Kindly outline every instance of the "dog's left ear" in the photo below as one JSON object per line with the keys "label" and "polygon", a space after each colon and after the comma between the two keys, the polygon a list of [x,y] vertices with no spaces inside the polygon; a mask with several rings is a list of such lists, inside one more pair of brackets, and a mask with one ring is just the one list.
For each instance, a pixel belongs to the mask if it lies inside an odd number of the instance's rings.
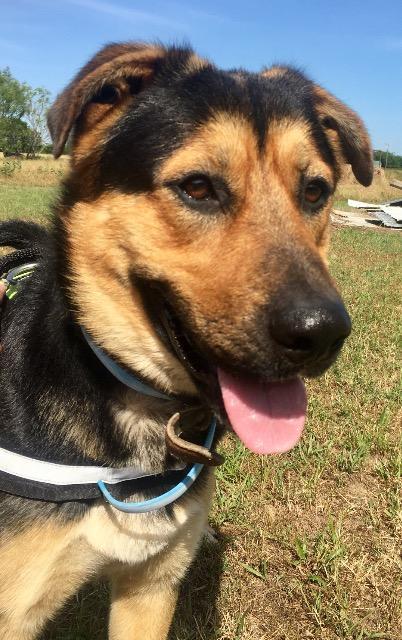
{"label": "dog's left ear", "polygon": [[[373,157],[370,139],[365,126],[359,116],[351,109],[328,92],[318,85],[314,85],[313,96],[316,111],[322,125],[328,134],[329,142],[335,145],[337,136],[340,146],[340,150],[346,162],[350,163],[355,177],[362,185],[367,186],[371,184],[373,176]],[[332,132],[336,132],[335,139]]]}
{"label": "dog's left ear", "polygon": [[[92,58],[58,97],[48,113],[48,125],[53,143],[53,153],[56,158],[61,155],[70,132],[74,129],[73,146],[73,155],[82,138],[90,131],[109,122],[111,113],[123,108],[125,104],[150,83],[160,62],[166,57],[166,49],[160,46],[140,43],[109,44]],[[85,146],[90,150],[96,138],[92,137]]]}

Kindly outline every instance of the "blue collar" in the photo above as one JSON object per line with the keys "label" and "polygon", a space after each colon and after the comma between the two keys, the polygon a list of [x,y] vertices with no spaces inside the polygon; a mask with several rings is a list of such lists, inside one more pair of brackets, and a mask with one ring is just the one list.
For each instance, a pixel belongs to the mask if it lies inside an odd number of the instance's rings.
{"label": "blue collar", "polygon": [[[170,490],[154,498],[138,502],[127,502],[116,500],[106,487],[102,480],[97,483],[99,488],[107,502],[119,510],[128,513],[143,513],[159,509],[165,507],[180,498],[194,483],[200,474],[204,466],[202,463],[195,463],[189,470],[184,477]],[[209,450],[212,446],[216,429],[216,419],[213,417],[210,424],[204,445]]]}
{"label": "blue collar", "polygon": [[82,332],[88,344],[93,352],[109,372],[118,380],[123,384],[141,394],[167,400],[171,400],[173,397],[155,389],[141,380],[133,374],[122,367],[105,353],[101,348],[96,345],[83,327],[81,327]]}
{"label": "blue collar", "polygon": [[[97,482],[98,486],[106,501],[114,507],[121,511],[128,513],[143,513],[165,507],[178,499],[188,490],[198,477],[203,469],[204,465],[200,463],[196,463],[189,470],[186,475],[182,478],[178,484],[168,491],[154,498],[139,502],[126,502],[118,500],[114,498],[102,480]],[[167,400],[171,400],[172,396],[168,395],[157,390],[145,383],[136,376],[123,368],[113,360],[99,347],[95,344],[88,334],[85,329],[81,327],[82,332],[88,344],[93,352],[109,372],[124,385],[142,394]],[[211,449],[216,431],[216,418],[212,417],[204,444],[204,448]]]}

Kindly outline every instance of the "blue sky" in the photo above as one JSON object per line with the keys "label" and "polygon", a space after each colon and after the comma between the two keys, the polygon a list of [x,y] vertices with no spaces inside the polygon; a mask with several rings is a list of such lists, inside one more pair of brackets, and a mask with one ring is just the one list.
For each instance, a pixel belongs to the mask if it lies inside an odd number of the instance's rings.
{"label": "blue sky", "polygon": [[81,65],[104,43],[125,40],[160,40],[164,42],[189,41],[199,53],[208,57],[224,68],[243,66],[253,71],[277,61],[297,65],[359,112],[368,126],[375,148],[388,146],[393,152],[402,153],[402,0],[390,0],[383,4],[378,0],[265,0],[204,0],[200,2],[184,0],[0,0],[0,68],[8,66],[16,77],[34,86],[44,85],[55,95],[59,92]]}

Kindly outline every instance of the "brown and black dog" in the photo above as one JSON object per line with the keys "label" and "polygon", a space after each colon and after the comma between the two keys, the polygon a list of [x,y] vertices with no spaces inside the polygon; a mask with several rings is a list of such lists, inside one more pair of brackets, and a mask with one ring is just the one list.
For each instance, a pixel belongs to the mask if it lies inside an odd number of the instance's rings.
{"label": "brown and black dog", "polygon": [[[242,439],[256,452],[287,450],[300,436],[304,400],[299,376],[318,376],[334,361],[350,328],[350,321],[326,267],[329,214],[342,163],[349,162],[358,181],[367,186],[372,178],[372,153],[364,125],[353,111],[295,69],[277,66],[255,74],[242,70],[222,71],[187,48],[129,43],[106,46],[83,68],[56,101],[48,117],[56,157],[60,155],[71,134],[71,168],[55,210],[50,231],[27,223],[10,222],[0,225],[0,244],[22,249],[35,244],[42,256],[34,273],[3,311],[0,362],[0,446],[30,457],[70,465],[140,466],[161,474],[168,466],[165,423],[188,404],[215,411],[223,424],[229,420]],[[30,640],[38,637],[48,620],[85,581],[104,574],[111,579],[110,639],[117,640],[161,640],[167,637],[176,602],[179,583],[193,559],[205,525],[213,489],[213,473],[206,468],[192,488],[172,506],[148,514],[126,515],[98,500],[57,502],[36,500],[0,493],[0,640]],[[113,360],[173,397],[169,401],[146,397],[122,386],[101,366],[82,337],[81,326]],[[163,492],[163,483],[149,492],[135,491],[130,500]],[[274,411],[260,406],[264,393],[272,398]],[[256,428],[247,422],[248,412],[260,421]]]}

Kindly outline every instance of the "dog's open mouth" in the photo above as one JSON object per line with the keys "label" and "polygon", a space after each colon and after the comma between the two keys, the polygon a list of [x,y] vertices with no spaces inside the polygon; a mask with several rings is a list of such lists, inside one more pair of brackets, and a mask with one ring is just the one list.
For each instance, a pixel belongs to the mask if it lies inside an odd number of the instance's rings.
{"label": "dog's open mouth", "polygon": [[220,368],[213,368],[197,349],[170,306],[165,304],[163,314],[164,319],[163,323],[170,342],[176,354],[192,375],[201,386],[215,387],[214,394],[219,396],[228,420],[234,431],[247,448],[256,453],[263,454],[272,454],[286,452],[295,446],[301,437],[306,415],[307,401],[304,382],[298,377],[278,382],[259,382],[247,379],[243,376],[237,377]]}

